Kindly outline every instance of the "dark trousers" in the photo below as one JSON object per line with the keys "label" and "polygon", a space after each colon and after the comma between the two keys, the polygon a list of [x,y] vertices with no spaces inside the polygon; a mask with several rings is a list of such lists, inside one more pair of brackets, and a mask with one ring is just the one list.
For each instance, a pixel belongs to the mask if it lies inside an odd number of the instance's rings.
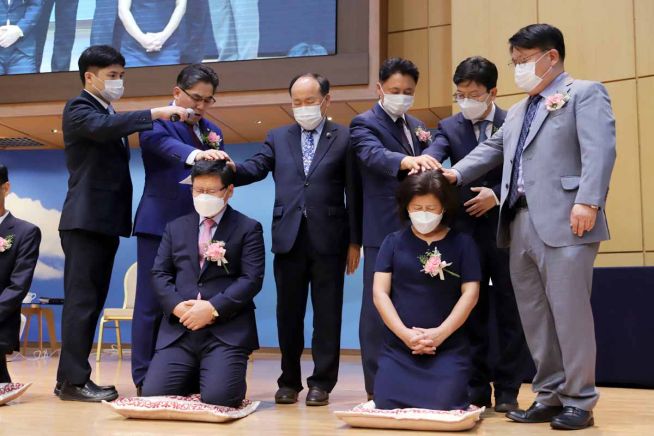
{"label": "dark trousers", "polygon": [[0,350],[0,383],[11,383],[11,379],[10,375],[8,371],[6,357],[6,351],[4,350]]}
{"label": "dark trousers", "polygon": [[65,255],[64,276],[64,301],[61,332],[62,344],[57,376],[57,381],[62,382],[67,381],[72,384],[84,385],[90,378],[91,370],[88,360],[92,347],[99,316],[104,306],[108,292],[115,256],[119,243],[119,236],[111,236],[83,230],[60,231],[61,244]]}
{"label": "dark trousers", "polygon": [[[481,216],[472,233],[479,248],[482,271],[482,276],[479,300],[469,317],[466,327],[471,346],[472,368],[469,393],[472,403],[490,403],[492,381],[496,403],[515,402],[521,383],[522,369],[528,364],[529,356],[512,285],[509,269],[509,250],[497,247],[496,238],[497,221]],[[497,331],[497,353],[489,353],[491,338],[489,331]],[[493,283],[489,287],[489,278]]]}
{"label": "dark trousers", "polygon": [[162,310],[153,288],[151,271],[162,237],[151,235],[138,235],[137,240],[137,288],[132,325],[132,352],[131,357],[133,382],[137,386],[142,385],[149,366],[155,351],[155,347],[160,323],[162,318]]}
{"label": "dark trousers", "polygon": [[246,378],[247,363],[250,350],[225,344],[216,338],[208,328],[195,331],[188,331],[170,345],[156,351],[144,381],[142,391],[142,396],[179,395],[185,396],[194,393],[199,381],[201,400],[205,403],[229,407],[237,407],[241,405],[247,391]]}
{"label": "dark trousers", "polygon": [[34,56],[25,54],[22,50],[12,47],[0,48],[0,75],[13,74],[23,74],[36,73],[37,69]]}
{"label": "dark trousers", "polygon": [[35,60],[37,69],[40,70],[44,48],[47,36],[49,21],[54,6],[55,14],[55,27],[53,47],[53,53],[51,61],[51,71],[55,72],[62,71],[70,71],[71,54],[75,38],[77,13],[79,0],[45,0],[43,3],[43,8],[35,29],[36,35],[36,47]]}
{"label": "dark trousers", "polygon": [[302,387],[300,360],[304,347],[304,320],[310,284],[313,315],[312,355],[314,363],[314,372],[307,380],[307,385],[331,392],[337,382],[339,363],[344,279],[346,258],[345,246],[341,255],[326,255],[317,253],[313,247],[306,223],[303,219],[295,244],[288,253],[274,255],[274,270],[277,292],[277,322],[279,343],[282,356],[281,367],[282,373],[278,380],[279,387],[288,387],[300,392]]}
{"label": "dark trousers", "polygon": [[376,259],[379,251],[379,247],[364,247],[364,274],[363,283],[364,287],[363,291],[361,311],[360,316],[359,335],[366,393],[373,395],[374,381],[378,366],[377,362],[383,343],[384,324],[373,302],[372,290],[375,268]]}

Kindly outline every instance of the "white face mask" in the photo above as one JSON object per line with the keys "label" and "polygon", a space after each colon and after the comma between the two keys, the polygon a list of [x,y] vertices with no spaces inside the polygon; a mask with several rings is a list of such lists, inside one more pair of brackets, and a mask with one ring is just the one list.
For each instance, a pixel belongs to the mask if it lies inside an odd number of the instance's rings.
{"label": "white face mask", "polygon": [[457,104],[458,104],[464,117],[465,118],[472,121],[479,119],[486,111],[488,107],[488,101],[490,94],[484,101],[480,101],[473,99],[466,98],[462,100],[457,100]]}
{"label": "white face mask", "polygon": [[[104,89],[100,90],[93,85],[95,89],[99,91],[102,97],[107,101],[112,102],[120,99],[124,92],[124,85],[122,79],[118,79],[114,80],[104,80]],[[97,78],[101,81],[102,79]]]}
{"label": "white face mask", "polygon": [[294,117],[297,123],[304,129],[308,131],[314,130],[321,122],[323,120],[323,116],[321,110],[322,100],[321,103],[316,105],[304,106],[293,108]]}
{"label": "white face mask", "polygon": [[514,79],[516,86],[525,92],[530,92],[540,84],[545,76],[548,74],[552,67],[540,78],[536,73],[536,64],[549,52],[545,52],[537,60],[516,65],[514,75]]}
{"label": "white face mask", "polygon": [[193,198],[194,207],[198,214],[202,217],[207,218],[211,218],[215,216],[222,211],[225,206],[225,202],[223,198],[208,194],[199,194]]}
{"label": "white face mask", "polygon": [[432,212],[422,211],[418,211],[409,213],[410,219],[415,230],[422,234],[427,234],[433,231],[440,223],[443,217],[443,213],[440,214],[436,214]]}
{"label": "white face mask", "polygon": [[396,117],[400,117],[406,113],[412,106],[414,102],[414,96],[410,95],[400,94],[388,94],[384,93],[382,104],[386,111],[392,115]]}

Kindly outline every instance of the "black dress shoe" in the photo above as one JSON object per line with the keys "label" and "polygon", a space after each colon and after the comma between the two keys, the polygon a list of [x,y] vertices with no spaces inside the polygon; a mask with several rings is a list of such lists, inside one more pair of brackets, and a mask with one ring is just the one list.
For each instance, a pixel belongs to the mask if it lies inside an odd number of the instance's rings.
{"label": "black dress shoe", "polygon": [[496,404],[494,408],[496,412],[501,413],[506,413],[512,411],[518,410],[520,405],[516,402],[507,402],[497,403],[496,401]]}
{"label": "black dress shoe", "polygon": [[324,406],[329,404],[329,394],[328,392],[316,387],[311,387],[308,392],[306,398],[306,406]]}
{"label": "black dress shoe", "polygon": [[[107,391],[114,390],[115,392],[115,386],[113,385],[96,385],[93,381],[89,379],[88,383],[90,384],[94,387],[98,389],[105,390],[109,390]],[[54,394],[59,397],[61,389],[62,383],[62,382],[57,382],[54,389]]]}
{"label": "black dress shoe", "polygon": [[547,406],[538,402],[534,402],[526,411],[520,410],[509,411],[506,415],[506,417],[514,421],[522,423],[539,423],[550,422],[553,418],[561,413],[563,409],[561,406]]}
{"label": "black dress shoe", "polygon": [[594,424],[594,419],[592,411],[588,411],[574,407],[567,406],[563,408],[563,412],[553,418],[550,425],[553,429],[566,430],[578,430],[593,426]]}
{"label": "black dress shoe", "polygon": [[489,408],[493,406],[492,405],[490,398],[472,398],[470,402],[473,405],[480,408],[483,407]]}
{"label": "black dress shoe", "polygon": [[63,382],[60,389],[59,396],[60,400],[69,401],[93,402],[110,401],[114,400],[119,396],[116,390],[101,389],[91,381],[81,386],[74,385],[67,382]]}
{"label": "black dress shoe", "polygon": [[298,398],[298,392],[291,388],[286,387],[282,387],[278,389],[275,395],[275,404],[293,404],[297,402]]}

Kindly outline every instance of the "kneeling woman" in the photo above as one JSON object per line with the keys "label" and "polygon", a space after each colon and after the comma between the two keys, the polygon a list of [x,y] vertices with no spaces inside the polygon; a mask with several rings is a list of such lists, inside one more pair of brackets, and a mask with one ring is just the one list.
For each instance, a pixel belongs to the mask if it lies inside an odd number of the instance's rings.
{"label": "kneeling woman", "polygon": [[379,358],[374,390],[375,406],[380,409],[419,408],[438,410],[466,409],[469,405],[467,389],[471,362],[466,337],[461,328],[477,301],[481,274],[478,252],[473,239],[467,235],[457,233],[448,227],[456,212],[458,204],[456,188],[450,185],[439,172],[429,171],[408,177],[401,183],[397,195],[398,207],[402,220],[411,222],[411,226],[388,235],[381,246],[377,260],[373,288],[374,303],[387,327],[385,343]]}

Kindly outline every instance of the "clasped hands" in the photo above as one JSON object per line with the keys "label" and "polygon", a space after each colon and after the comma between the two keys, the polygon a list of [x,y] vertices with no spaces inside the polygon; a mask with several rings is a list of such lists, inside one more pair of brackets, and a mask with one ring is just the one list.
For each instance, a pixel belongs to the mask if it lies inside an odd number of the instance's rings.
{"label": "clasped hands", "polygon": [[194,331],[213,323],[215,320],[213,315],[214,307],[208,300],[187,300],[180,303],[174,308],[173,313],[187,329]]}
{"label": "clasped hands", "polygon": [[147,52],[157,52],[161,50],[168,38],[163,32],[159,32],[153,33],[149,32],[143,34],[139,42],[146,51]]}
{"label": "clasped hands", "polygon": [[444,329],[441,326],[427,329],[417,327],[409,328],[405,328],[405,330],[400,336],[400,338],[411,351],[413,355],[433,355],[436,353],[436,349],[441,345],[448,336]]}
{"label": "clasped hands", "polygon": [[0,27],[0,47],[7,48],[13,45],[23,34],[21,30],[18,26],[14,25],[5,25]]}

